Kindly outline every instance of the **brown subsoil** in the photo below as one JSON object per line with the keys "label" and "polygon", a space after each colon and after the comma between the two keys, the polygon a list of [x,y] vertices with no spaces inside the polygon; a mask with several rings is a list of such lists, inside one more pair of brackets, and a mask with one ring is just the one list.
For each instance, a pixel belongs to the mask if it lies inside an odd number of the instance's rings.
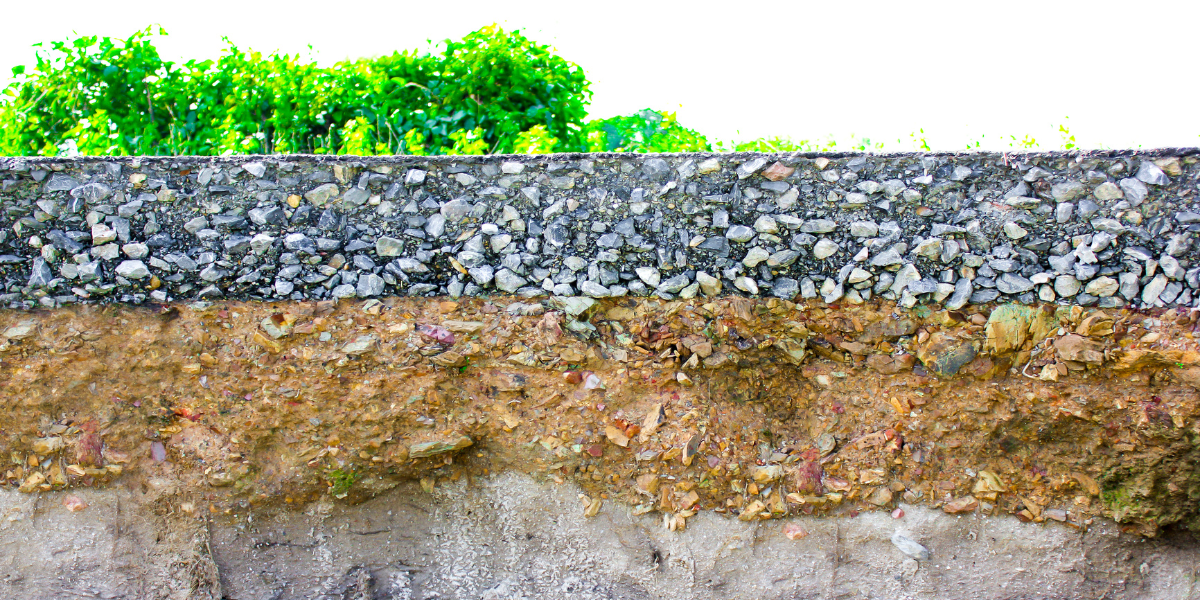
{"label": "brown subsoil", "polygon": [[679,531],[702,510],[752,522],[800,513],[848,518],[865,511],[923,504],[952,513],[1013,514],[1024,521],[1056,521],[1084,529],[1101,515],[1125,524],[1126,532],[1151,536],[1172,523],[1200,530],[1200,416],[1196,313],[1011,306],[963,312],[899,309],[887,303],[832,307],[731,298],[708,301],[605,300],[573,318],[553,302],[510,307],[517,299],[416,299],[331,303],[218,303],[149,308],[82,306],[45,312],[0,312],[0,388],[7,403],[0,424],[5,483],[30,494],[64,489],[68,509],[87,509],[76,488],[122,486],[169,511],[233,515],[303,506],[320,499],[359,503],[409,480],[430,491],[513,470],[550,482],[572,481],[581,487],[579,511],[593,516],[609,501],[632,505],[634,514],[661,512],[666,528]]}

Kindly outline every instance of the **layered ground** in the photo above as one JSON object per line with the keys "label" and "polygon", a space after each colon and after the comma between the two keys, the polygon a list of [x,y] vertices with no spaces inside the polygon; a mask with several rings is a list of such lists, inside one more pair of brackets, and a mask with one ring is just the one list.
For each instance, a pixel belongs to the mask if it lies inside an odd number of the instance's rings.
{"label": "layered ground", "polygon": [[1195,532],[1200,530],[1200,356],[1194,336],[1200,287],[1196,149],[1036,154],[758,155],[558,155],[542,157],[229,157],[0,160],[0,304],[0,362],[3,535],[0,566],[12,596],[228,598],[789,597],[1196,598]]}
{"label": "layered ground", "polygon": [[[367,502],[427,504],[451,496],[458,511],[476,487],[525,490],[563,485],[575,496],[572,519],[615,515],[676,536],[703,522],[722,534],[760,522],[783,541],[871,515],[871,531],[887,540],[881,517],[904,529],[918,509],[932,529],[947,528],[925,508],[976,518],[1009,516],[1083,536],[1094,527],[1130,539],[1199,526],[1200,444],[1195,312],[1098,310],[1069,306],[993,306],[964,311],[901,310],[890,304],[819,306],[740,298],[697,300],[555,298],[540,302],[493,297],[489,300],[389,300],[78,307],[0,313],[0,380],[7,405],[0,427],[7,485],[53,511],[95,515],[112,501],[161,524],[147,527],[173,539],[172,559],[200,566],[184,597],[221,582],[245,590],[266,588],[233,580],[251,566],[229,557],[226,572],[199,543],[211,544],[212,527],[238,533],[220,543],[238,547],[260,522],[288,523]],[[660,594],[643,583],[632,584],[631,598]],[[469,584],[482,590],[492,573]]]}

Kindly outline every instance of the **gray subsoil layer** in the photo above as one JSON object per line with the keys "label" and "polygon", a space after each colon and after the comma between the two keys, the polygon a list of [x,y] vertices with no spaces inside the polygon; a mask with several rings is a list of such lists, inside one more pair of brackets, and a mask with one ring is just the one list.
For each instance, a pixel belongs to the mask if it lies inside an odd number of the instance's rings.
{"label": "gray subsoil layer", "polygon": [[[465,480],[427,494],[417,485],[403,486],[357,506],[320,501],[298,510],[213,515],[162,500],[171,490],[117,488],[80,494],[90,506],[79,512],[67,512],[55,494],[0,493],[0,596],[11,598],[348,598],[393,599],[628,598],[797,598],[980,599],[1035,598],[1200,599],[1200,554],[1193,539],[1169,535],[1149,540],[1120,533],[1111,522],[1097,522],[1084,531],[1057,524],[1024,524],[1011,517],[953,516],[920,507],[906,507],[900,520],[881,512],[850,518],[798,518],[749,523],[705,511],[690,519],[684,532],[667,532],[659,516],[633,516],[627,507],[607,502],[596,517],[586,518],[576,488],[505,473],[488,479]],[[891,540],[898,532],[928,549],[929,560],[911,559]],[[800,526],[808,535],[790,540],[783,530]]]}

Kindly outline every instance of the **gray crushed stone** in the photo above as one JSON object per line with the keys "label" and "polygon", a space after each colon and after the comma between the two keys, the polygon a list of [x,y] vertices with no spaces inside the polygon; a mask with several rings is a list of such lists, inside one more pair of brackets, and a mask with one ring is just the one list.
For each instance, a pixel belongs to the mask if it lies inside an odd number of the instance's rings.
{"label": "gray crushed stone", "polygon": [[860,303],[875,298],[959,308],[969,303],[1042,301],[1101,306],[1200,306],[1200,250],[1199,149],[1011,154],[733,154],[372,157],[0,158],[0,307],[51,307],[78,302],[168,302],[195,299],[312,300],[344,297],[489,295],[689,298],[698,295],[731,294]]}

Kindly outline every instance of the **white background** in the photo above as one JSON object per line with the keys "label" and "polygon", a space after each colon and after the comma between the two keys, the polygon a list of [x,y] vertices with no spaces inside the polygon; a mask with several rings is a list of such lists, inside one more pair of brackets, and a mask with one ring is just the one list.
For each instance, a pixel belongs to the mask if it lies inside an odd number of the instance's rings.
{"label": "white background", "polygon": [[0,40],[0,84],[6,83],[12,65],[32,63],[35,42],[66,39],[72,32],[124,37],[149,24],[162,24],[170,35],[155,42],[167,59],[216,58],[226,35],[244,49],[307,54],[310,43],[320,64],[426,46],[426,39],[456,38],[493,21],[555,48],[561,56],[582,66],[593,83],[592,117],[607,117],[649,107],[677,112],[681,123],[717,140],[741,140],[774,135],[819,140],[834,138],[845,149],[854,135],[885,143],[888,151],[913,148],[909,134],[921,128],[933,149],[954,150],[980,140],[984,148],[1009,149],[1009,135],[1035,137],[1043,149],[1061,146],[1057,125],[1066,124],[1082,147],[1197,146],[1200,142],[1196,58],[1200,39],[1200,2],[1065,2],[1024,0],[757,2],[607,2],[405,1],[285,2],[202,0],[193,2],[68,0],[46,3],[8,1],[0,11],[6,26]]}

